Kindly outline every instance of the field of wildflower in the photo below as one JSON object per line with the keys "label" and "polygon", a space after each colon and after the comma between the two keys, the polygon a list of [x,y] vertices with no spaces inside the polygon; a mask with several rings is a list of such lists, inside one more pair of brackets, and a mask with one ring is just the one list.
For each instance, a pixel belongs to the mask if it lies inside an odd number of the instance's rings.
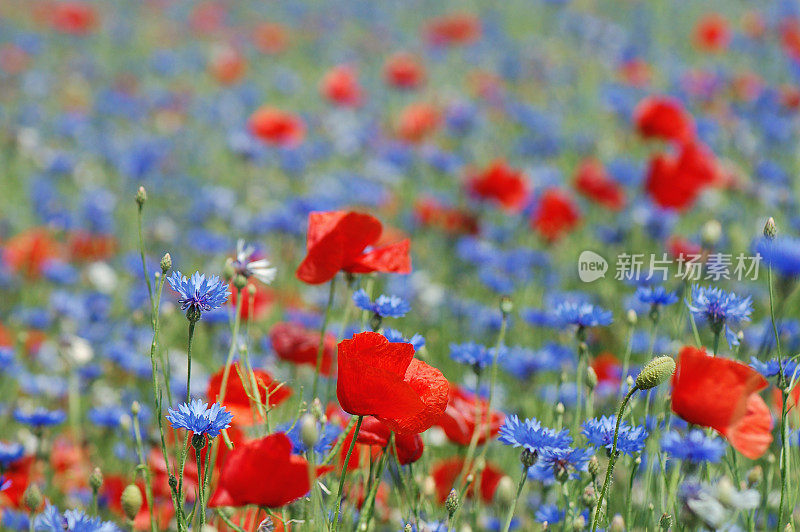
{"label": "field of wildflower", "polygon": [[792,531],[800,522],[800,282],[800,136],[800,4],[786,0],[523,0],[492,1],[0,0],[0,531],[322,531],[467,532],[490,531]]}

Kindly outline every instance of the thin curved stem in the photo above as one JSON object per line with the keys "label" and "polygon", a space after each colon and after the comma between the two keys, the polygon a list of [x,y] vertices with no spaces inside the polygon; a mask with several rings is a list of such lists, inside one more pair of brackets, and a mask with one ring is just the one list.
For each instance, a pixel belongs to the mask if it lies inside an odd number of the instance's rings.
{"label": "thin curved stem", "polygon": [[349,462],[357,439],[360,431],[364,416],[358,416],[353,437],[350,443],[342,469],[336,500],[336,507],[333,520],[333,531],[337,530],[340,522],[340,511],[342,495]]}

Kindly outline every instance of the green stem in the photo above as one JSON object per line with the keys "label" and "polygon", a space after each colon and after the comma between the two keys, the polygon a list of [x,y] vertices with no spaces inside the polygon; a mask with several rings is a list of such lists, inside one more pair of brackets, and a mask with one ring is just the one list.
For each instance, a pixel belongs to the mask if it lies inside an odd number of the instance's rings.
{"label": "green stem", "polygon": [[341,502],[348,465],[357,439],[360,432],[360,428],[363,421],[363,416],[358,416],[353,437],[350,443],[342,469],[336,500],[336,507],[333,520],[333,531],[337,530],[340,522],[340,512]]}
{"label": "green stem", "polygon": [[233,324],[231,342],[228,353],[218,396],[217,401],[220,405],[224,404],[225,396],[232,363],[236,350],[241,319],[241,313],[243,294],[242,289],[237,289],[237,299]]}
{"label": "green stem", "polygon": [[788,393],[786,379],[784,373],[783,357],[780,342],[780,338],[775,317],[774,302],[774,295],[771,265],[768,264],[768,276],[769,302],[771,322],[776,343],[776,348],[778,356],[779,370],[777,383],[782,395],[781,424],[780,428],[781,446],[780,461],[781,483],[780,499],[777,528],[780,532],[782,528],[788,477],[788,460],[789,448],[787,444],[787,413]]}
{"label": "green stem", "polygon": [[157,531],[154,513],[154,501],[150,475],[150,472],[146,464],[138,414],[133,414],[132,419],[137,453],[139,460],[139,468],[141,469],[145,483],[145,494],[148,505],[150,518],[150,524],[151,532]]}
{"label": "green stem", "polygon": [[[198,492],[197,513],[199,514],[200,528],[201,530],[205,524],[205,514],[204,491],[204,486],[205,480],[202,472],[201,457],[200,449],[196,448],[195,449],[198,483]],[[211,445],[209,441],[207,445]]]}
{"label": "green stem", "polygon": [[138,232],[139,248],[143,272],[148,291],[151,308],[154,308],[153,292],[151,282],[147,270],[142,229],[143,212],[143,206],[141,203],[138,207],[138,213],[137,217],[138,223]]}
{"label": "green stem", "polygon": [[312,399],[317,397],[318,383],[323,360],[325,338],[335,295],[336,279],[335,275],[330,282],[328,299],[320,332],[320,336],[317,353],[317,357],[314,377],[312,389]]}
{"label": "green stem", "polygon": [[[389,444],[383,450],[382,455],[377,468],[375,472],[375,476],[366,499],[362,507],[362,511],[359,517],[355,530],[367,530],[373,514],[375,500],[380,483],[382,475],[391,454],[389,451]],[[394,437],[393,432],[390,437],[390,444]]]}
{"label": "green stem", "polygon": [[617,415],[609,463],[602,488],[598,499],[594,517],[592,521],[592,526],[591,531],[595,532],[599,523],[603,500],[610,486],[612,476],[614,467],[617,457],[617,445],[619,429],[622,417],[627,404],[634,392],[638,391],[638,386],[634,386],[624,397]]}
{"label": "green stem", "polygon": [[192,345],[194,333],[196,322],[192,320],[189,320],[188,333],[187,358],[187,382],[186,399],[186,403],[189,403],[191,399],[191,375],[192,353]]}
{"label": "green stem", "polygon": [[527,468],[523,468],[520,480],[518,484],[516,493],[515,498],[512,504],[509,508],[507,513],[504,527],[502,532],[509,532],[511,524],[517,503],[527,478]]}

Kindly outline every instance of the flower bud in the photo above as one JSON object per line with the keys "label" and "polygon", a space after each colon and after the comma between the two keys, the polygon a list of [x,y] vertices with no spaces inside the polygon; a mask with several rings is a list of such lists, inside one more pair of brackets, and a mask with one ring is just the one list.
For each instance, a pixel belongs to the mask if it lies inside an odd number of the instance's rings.
{"label": "flower bud", "polygon": [[586,372],[586,384],[590,391],[593,391],[596,387],[598,383],[598,377],[595,371],[592,367],[587,367]]}
{"label": "flower bud", "polygon": [[446,499],[445,503],[445,507],[450,518],[454,515],[459,505],[459,500],[457,491],[452,488]]}
{"label": "flower bud", "polygon": [[748,472],[747,477],[748,486],[752,487],[756,486],[762,482],[763,478],[763,470],[760,465],[756,465]]}
{"label": "flower bud", "polygon": [[527,468],[531,467],[537,462],[538,458],[538,454],[536,451],[532,451],[524,447],[520,455],[520,460],[523,465]]}
{"label": "flower bud", "polygon": [[788,523],[787,523],[783,530],[785,532],[794,532],[794,528],[792,523],[790,522]]}
{"label": "flower bud", "polygon": [[573,530],[577,532],[583,532],[586,527],[586,521],[584,515],[578,515],[573,521],[572,526]]}
{"label": "flower bud", "polygon": [[411,524],[409,523],[407,523],[404,528],[404,532],[412,532],[413,528]]}
{"label": "flower bud", "polygon": [[98,492],[103,483],[103,478],[101,470],[99,468],[95,467],[89,477],[89,483],[90,487],[94,493]]}
{"label": "flower bud", "polygon": [[200,320],[202,314],[199,308],[194,306],[190,306],[186,312],[186,317],[189,322],[195,323]]}
{"label": "flower bud", "polygon": [[319,398],[314,398],[310,406],[309,411],[312,415],[318,422],[324,423],[326,419],[326,415],[321,402]]}
{"label": "flower bud", "polygon": [[701,240],[705,247],[714,247],[720,239],[722,235],[722,227],[719,221],[711,219],[704,224],[701,230]]}
{"label": "flower bud", "polygon": [[596,494],[593,486],[590,484],[587,485],[582,494],[581,501],[584,506],[591,508],[595,504],[596,498]]}
{"label": "flower bud", "polygon": [[764,236],[769,240],[773,240],[777,235],[777,228],[773,217],[769,217],[765,224],[763,231]]}
{"label": "flower bud", "polygon": [[565,412],[565,407],[563,403],[562,402],[558,402],[555,407],[555,411],[556,415],[563,416]]}
{"label": "flower bud", "polygon": [[508,296],[502,296],[500,299],[500,303],[499,305],[502,313],[506,318],[513,310],[513,303],[512,299]]}
{"label": "flower bud", "polygon": [[120,500],[122,508],[126,516],[129,520],[133,520],[139,512],[143,503],[142,493],[139,487],[134,484],[130,484],[123,490]]}
{"label": "flower bud", "polygon": [[140,208],[143,206],[147,199],[147,195],[146,190],[143,186],[140,186],[137,191],[136,193],[135,200],[137,204],[138,204]]}
{"label": "flower bud", "polygon": [[319,439],[319,431],[316,420],[312,414],[306,413],[300,418],[300,432],[301,440],[308,449],[312,449],[316,444]]}
{"label": "flower bud", "polygon": [[257,532],[273,532],[275,529],[275,525],[271,517],[267,517],[258,525]]}
{"label": "flower bud", "polygon": [[135,417],[137,417],[141,410],[141,407],[139,402],[134,400],[131,404],[131,414]]}
{"label": "flower bud", "polygon": [[31,513],[37,511],[40,507],[43,501],[43,495],[37,484],[30,484],[25,491],[23,495],[23,501],[25,506]]}
{"label": "flower bud", "polygon": [[247,281],[246,277],[240,274],[236,274],[233,278],[233,282],[234,286],[237,290],[241,290],[246,286],[247,282]]}
{"label": "flower bud", "polygon": [[163,274],[169,271],[172,267],[172,261],[170,253],[165,253],[160,262],[160,266]]}
{"label": "flower bud", "polygon": [[233,278],[236,273],[236,269],[233,265],[233,259],[229,258],[226,261],[221,273],[222,279],[229,283],[231,282]]}
{"label": "flower bud", "polygon": [[662,530],[668,530],[671,528],[672,524],[672,516],[667,513],[663,513],[660,519],[659,525]]}
{"label": "flower bud", "polygon": [[588,463],[588,471],[592,477],[596,477],[599,471],[599,461],[596,456],[593,455],[590,459]]}
{"label": "flower bud", "polygon": [[257,292],[256,286],[253,284],[251,284],[247,286],[247,291],[248,293],[251,297],[256,295],[256,290]]}
{"label": "flower bud", "polygon": [[515,497],[515,488],[513,480],[508,476],[504,475],[500,480],[498,484],[495,497],[499,504],[500,504],[504,507],[510,506],[513,502]]}
{"label": "flower bud", "polygon": [[675,370],[675,362],[670,356],[661,356],[653,359],[644,367],[636,379],[635,386],[641,390],[647,390],[657,386],[671,377]]}
{"label": "flower bud", "polygon": [[620,514],[616,514],[612,519],[609,528],[609,532],[625,532],[625,523],[623,518]]}
{"label": "flower bud", "polygon": [[636,325],[638,321],[638,317],[636,311],[632,309],[629,309],[626,314],[626,318],[628,323],[631,327]]}

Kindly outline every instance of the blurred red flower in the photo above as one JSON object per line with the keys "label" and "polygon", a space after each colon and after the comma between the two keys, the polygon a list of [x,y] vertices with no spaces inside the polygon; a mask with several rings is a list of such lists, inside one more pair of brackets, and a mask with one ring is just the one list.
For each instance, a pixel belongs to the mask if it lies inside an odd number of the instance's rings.
{"label": "blurred red flower", "polygon": [[386,83],[399,89],[416,89],[424,83],[426,76],[425,67],[417,56],[404,52],[398,52],[389,57],[386,61],[384,65],[383,73]]}
{"label": "blurred red flower", "polygon": [[496,436],[505,418],[504,413],[492,410],[491,415],[487,415],[488,407],[488,401],[482,398],[478,398],[472,393],[460,387],[451,385],[447,407],[443,415],[439,418],[437,425],[442,428],[449,440],[459,445],[465,446],[469,445],[479,423],[484,430],[478,437],[477,444],[484,444],[488,439]]}
{"label": "blurred red flower", "polygon": [[4,243],[2,251],[2,258],[8,268],[12,271],[34,279],[39,277],[48,261],[62,256],[62,246],[52,238],[46,230],[39,228],[32,228],[16,235]]}
{"label": "blurred red flower", "polygon": [[408,239],[382,246],[366,251],[367,247],[377,245],[383,231],[383,227],[380,221],[372,216],[351,211],[310,212],[307,240],[307,255],[296,271],[297,278],[309,284],[319,284],[329,281],[341,270],[352,273],[368,273],[377,271],[381,272],[406,274],[411,272],[410,243]]}
{"label": "blurred red flower", "polygon": [[337,396],[343,410],[354,415],[373,415],[398,434],[411,434],[423,432],[437,422],[445,410],[448,398],[449,384],[440,371],[415,358],[413,345],[405,343],[390,343],[382,334],[371,332],[355,334],[352,339],[342,341],[338,347],[338,367]]}
{"label": "blurred red flower", "polygon": [[477,198],[496,201],[505,209],[511,211],[518,211],[524,206],[529,194],[529,187],[526,179],[522,171],[511,168],[505,161],[498,159],[490,164],[489,167],[468,179],[466,185],[468,192]]}
{"label": "blurred red flower", "polygon": [[359,84],[356,70],[352,67],[348,65],[340,65],[334,67],[327,72],[322,79],[320,85],[320,91],[323,96],[332,103],[338,105],[348,107],[359,107],[363,101],[363,91]]}
{"label": "blurred red flower", "polygon": [[[247,394],[240,373],[247,380],[248,390],[250,386],[249,377],[246,368],[236,363],[230,367],[223,406],[233,413],[233,423],[238,425],[249,426],[259,421],[252,408],[250,399]],[[256,378],[261,404],[266,404],[267,393],[269,393],[269,406],[274,407],[281,404],[292,395],[292,389],[286,385],[275,381],[269,373],[263,370],[255,368],[253,370]],[[209,401],[217,401],[221,390],[221,386],[224,375],[224,367],[211,377],[207,386],[206,395]]]}
{"label": "blurred red flower", "polygon": [[479,231],[479,225],[477,217],[468,211],[454,207],[445,206],[433,198],[428,197],[419,199],[414,205],[414,215],[417,222],[424,226],[437,228],[448,234],[455,235],[476,235]]}
{"label": "blurred red flower", "polygon": [[[273,348],[279,358],[297,364],[303,364],[316,367],[320,337],[320,332],[309,330],[299,324],[284,322],[279,322],[272,326],[269,334],[270,340]],[[324,342],[321,369],[320,373],[325,376],[330,376],[333,357],[336,347],[336,339],[332,334],[326,333]]]}
{"label": "blurred red flower", "polygon": [[437,128],[441,121],[441,115],[438,109],[433,105],[426,103],[412,103],[403,109],[400,115],[397,128],[398,136],[402,139],[409,142],[418,142],[433,133]]}
{"label": "blurred red flower", "polygon": [[728,21],[722,15],[715,13],[709,13],[700,18],[696,24],[694,31],[694,40],[695,44],[699,49],[710,52],[720,52],[728,48],[731,40],[732,36]]}
{"label": "blurred red flower", "polygon": [[277,23],[270,22],[266,22],[257,26],[253,32],[253,42],[256,49],[262,53],[274,55],[281,53],[287,48],[288,42],[288,30],[283,26]]}
{"label": "blurred red flower", "polygon": [[692,116],[686,111],[681,103],[673,98],[664,96],[649,96],[639,102],[634,111],[633,120],[637,132],[645,138],[656,138],[669,141],[681,142],[691,140],[695,134],[695,128]]}
{"label": "blurred red flower", "polygon": [[[273,303],[275,298],[272,290],[251,278],[248,279],[246,287],[242,290],[243,298],[240,313],[241,320],[256,319],[262,318],[267,314]],[[238,291],[231,281],[229,288],[231,294],[229,300],[231,307],[235,309],[238,297]]]}
{"label": "blurred red flower", "polygon": [[748,458],[757,459],[765,453],[772,441],[772,420],[768,406],[757,393],[769,384],[758,372],[746,365],[733,360],[708,355],[704,350],[686,345],[680,352],[672,382],[672,410],[687,422],[714,429],[726,438],[734,448]]}
{"label": "blurred red flower", "polygon": [[690,208],[702,190],[716,180],[717,172],[716,162],[712,153],[702,143],[682,143],[677,157],[670,154],[657,154],[650,162],[645,187],[654,202],[660,207],[682,211]]}
{"label": "blurred red flower", "polygon": [[[275,433],[263,438],[251,441],[235,447],[223,464],[217,488],[209,501],[209,507],[257,505],[272,508],[281,507],[301,497],[310,491],[308,462],[301,456],[291,454],[293,444],[284,433]],[[319,477],[331,470],[333,466],[320,466],[315,469],[315,476]]]}
{"label": "blurred red flower", "polygon": [[428,42],[433,46],[464,45],[470,44],[478,40],[482,34],[482,25],[480,19],[474,14],[462,12],[457,12],[431,19],[425,27],[424,32]]}
{"label": "blurred red flower", "polygon": [[[431,475],[435,483],[437,499],[441,505],[445,502],[464,465],[464,458],[459,456],[439,461],[432,466]],[[481,500],[485,503],[491,503],[498,485],[504,474],[502,470],[492,464],[487,462],[481,474],[477,476],[465,494],[470,498],[474,497],[476,485],[480,485]]]}
{"label": "blurred red flower", "polygon": [[580,221],[581,214],[571,197],[565,192],[555,188],[551,188],[544,191],[538,201],[531,218],[531,227],[540,234],[540,236],[549,242],[557,241],[576,227]]}
{"label": "blurred red flower", "polygon": [[305,137],[305,126],[301,119],[294,114],[272,107],[264,106],[253,113],[248,122],[248,130],[256,137],[269,144],[286,147],[293,147],[302,143]]}
{"label": "blurred red flower", "polygon": [[100,261],[109,259],[116,253],[118,245],[116,237],[110,234],[96,234],[85,231],[78,230],[70,234],[68,238],[67,246],[70,257],[74,260],[85,261]]}
{"label": "blurred red flower", "polygon": [[612,179],[608,174],[600,161],[593,159],[586,159],[581,163],[576,172],[574,184],[575,188],[583,195],[597,203],[611,210],[618,211],[624,208],[626,201],[625,193],[621,185]]}
{"label": "blurred red flower", "polygon": [[51,24],[54,29],[63,33],[75,35],[87,35],[98,26],[98,17],[94,7],[88,3],[76,1],[60,1],[51,3]]}
{"label": "blurred red flower", "polygon": [[240,81],[245,75],[247,68],[247,62],[245,57],[235,48],[228,46],[224,46],[218,48],[213,51],[208,66],[209,73],[220,83],[226,85],[232,85]]}

